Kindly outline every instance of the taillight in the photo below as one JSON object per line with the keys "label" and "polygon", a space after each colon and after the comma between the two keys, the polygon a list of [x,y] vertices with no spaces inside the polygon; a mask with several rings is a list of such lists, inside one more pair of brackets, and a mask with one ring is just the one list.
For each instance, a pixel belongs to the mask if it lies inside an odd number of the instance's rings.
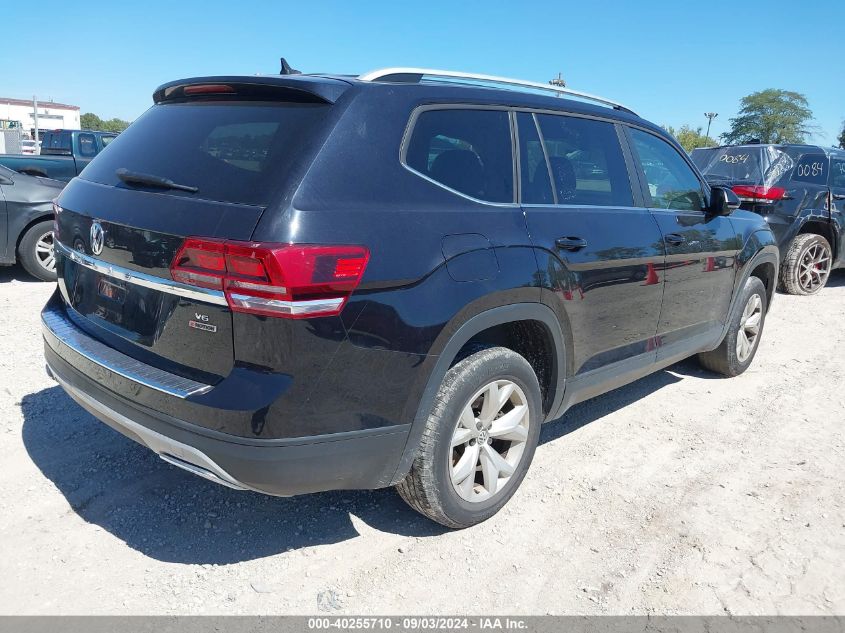
{"label": "taillight", "polygon": [[736,185],[731,188],[737,196],[741,198],[749,198],[757,200],[775,201],[784,198],[786,193],[785,189],[781,187],[775,187],[743,185]]}
{"label": "taillight", "polygon": [[331,246],[270,244],[266,243],[209,240],[200,238],[186,238],[171,264],[171,274],[174,280],[189,284],[223,291],[232,311],[288,318],[301,318],[336,315],[340,313],[350,295],[359,285],[369,258],[369,250],[362,246]]}
{"label": "taillight", "polygon": [[219,94],[234,94],[236,91],[232,86],[223,84],[201,84],[197,85],[185,86],[183,90],[183,95],[196,95]]}
{"label": "taillight", "polygon": [[53,234],[54,242],[59,240],[59,215],[62,211],[62,208],[54,201],[52,203],[54,213],[53,224]]}

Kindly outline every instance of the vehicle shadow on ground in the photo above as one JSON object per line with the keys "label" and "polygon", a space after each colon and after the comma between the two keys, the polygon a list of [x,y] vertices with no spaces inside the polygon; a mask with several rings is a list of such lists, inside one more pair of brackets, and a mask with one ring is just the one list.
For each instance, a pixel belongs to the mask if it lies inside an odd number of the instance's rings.
{"label": "vehicle shadow on ground", "polygon": [[828,280],[826,287],[845,287],[845,269],[841,269],[832,271]]}
{"label": "vehicle shadow on ground", "polygon": [[712,377],[693,360],[688,360],[670,367],[666,370],[658,371],[630,384],[600,396],[575,405],[568,410],[562,418],[543,425],[539,441],[541,445],[552,441],[576,431],[584,426],[621,409],[667,386],[683,380],[677,374],[704,377]]}
{"label": "vehicle shadow on ground", "polygon": [[24,270],[22,266],[18,265],[12,266],[0,266],[0,284],[12,282],[39,284],[49,283],[40,280],[32,276]]}
{"label": "vehicle shadow on ground", "polygon": [[[361,535],[353,517],[375,530],[413,537],[428,537],[442,534],[447,530],[410,510],[393,490],[359,491],[336,491],[290,498],[281,498],[233,490],[196,477],[160,460],[155,454],[120,435],[82,410],[57,386],[24,396],[21,405],[24,418],[22,440],[33,462],[66,498],[72,510],[88,523],[98,526],[148,557],[168,562],[198,564],[227,564],[271,556],[285,551],[341,542]],[[561,420],[544,426],[541,443],[555,440],[681,379],[673,373],[662,371],[594,400],[576,406]]]}

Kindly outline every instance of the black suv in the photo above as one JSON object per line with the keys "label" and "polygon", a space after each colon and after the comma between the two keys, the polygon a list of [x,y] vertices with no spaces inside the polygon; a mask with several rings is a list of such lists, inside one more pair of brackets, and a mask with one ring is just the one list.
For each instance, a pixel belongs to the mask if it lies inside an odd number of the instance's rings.
{"label": "black suv", "polygon": [[778,253],[773,235],[762,217],[734,210],[739,202],[730,190],[708,186],[673,139],[629,110],[594,96],[590,104],[529,91],[502,87],[488,77],[397,68],[361,76],[202,77],[166,83],[154,92],[154,105],[107,147],[57,200],[58,290],[42,312],[48,370],[74,399],[103,421],[184,469],[227,486],[278,495],[394,485],[411,506],[444,525],[461,528],[486,519],[506,504],[527,472],[544,421],[557,419],[571,406],[692,355],[721,374],[738,375],[752,362],[777,280]]}
{"label": "black suv", "polygon": [[693,160],[711,184],[730,187],[741,199],[741,208],[760,214],[766,219],[777,239],[782,255],[780,278],[781,288],[790,294],[803,295],[815,294],[824,287],[832,269],[845,266],[845,150],[803,145],[752,144],[748,145],[693,149]]}

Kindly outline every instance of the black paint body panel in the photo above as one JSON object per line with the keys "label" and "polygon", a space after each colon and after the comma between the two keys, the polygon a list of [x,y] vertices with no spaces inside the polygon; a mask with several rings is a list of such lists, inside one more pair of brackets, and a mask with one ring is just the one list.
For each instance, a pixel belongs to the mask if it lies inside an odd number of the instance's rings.
{"label": "black paint body panel", "polygon": [[[544,416],[551,420],[579,397],[611,388],[623,375],[627,381],[659,367],[662,346],[687,343],[699,329],[721,336],[739,281],[766,248],[777,263],[777,250],[763,219],[746,213],[740,218],[695,218],[684,227],[703,235],[692,252],[666,252],[661,237],[676,217],[662,219],[645,207],[611,208],[489,204],[453,192],[410,171],[398,158],[414,109],[436,103],[560,111],[639,126],[668,139],[662,130],[629,113],[545,96],[449,85],[366,83],[350,80],[341,92],[334,77],[330,89],[334,102],[319,144],[306,148],[266,207],[219,203],[187,196],[100,185],[78,177],[61,196],[60,241],[90,254],[90,223],[99,220],[108,237],[101,260],[167,279],[169,263],[184,236],[306,244],[363,244],[371,254],[362,282],[339,316],[292,320],[229,312],[227,307],[145,293],[130,294],[117,314],[104,313],[102,300],[91,297],[97,276],[66,259],[60,263],[60,290],[50,307],[70,305],[86,317],[81,330],[157,368],[213,385],[206,394],[180,399],[147,389],[98,382],[85,367],[65,368],[84,388],[132,410],[162,429],[170,418],[241,442],[276,443],[317,436],[384,431],[392,436],[377,464],[352,485],[369,488],[397,481],[407,472],[435,392],[461,346],[482,330],[515,321],[538,322],[552,349],[551,387]],[[188,333],[181,322],[200,309],[219,327],[217,334]],[[590,244],[584,251],[563,253],[554,243],[558,236],[583,234]],[[349,486],[349,480],[308,485],[295,476],[296,486],[278,486],[276,494]],[[697,340],[698,348],[684,348],[688,356],[711,344]],[[674,358],[679,347],[662,357]]]}

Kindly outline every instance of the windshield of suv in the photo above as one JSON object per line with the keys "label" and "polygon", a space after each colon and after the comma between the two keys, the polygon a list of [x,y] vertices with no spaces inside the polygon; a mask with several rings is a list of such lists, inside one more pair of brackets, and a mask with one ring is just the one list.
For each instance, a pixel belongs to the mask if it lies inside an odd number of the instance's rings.
{"label": "windshield of suv", "polygon": [[324,104],[241,102],[162,103],[151,108],[111,142],[84,171],[81,177],[91,181],[114,186],[126,186],[116,174],[118,169],[155,176],[198,188],[195,194],[178,194],[219,201],[266,205],[278,187],[283,174],[301,159],[304,145],[315,128],[324,118],[330,106]]}

